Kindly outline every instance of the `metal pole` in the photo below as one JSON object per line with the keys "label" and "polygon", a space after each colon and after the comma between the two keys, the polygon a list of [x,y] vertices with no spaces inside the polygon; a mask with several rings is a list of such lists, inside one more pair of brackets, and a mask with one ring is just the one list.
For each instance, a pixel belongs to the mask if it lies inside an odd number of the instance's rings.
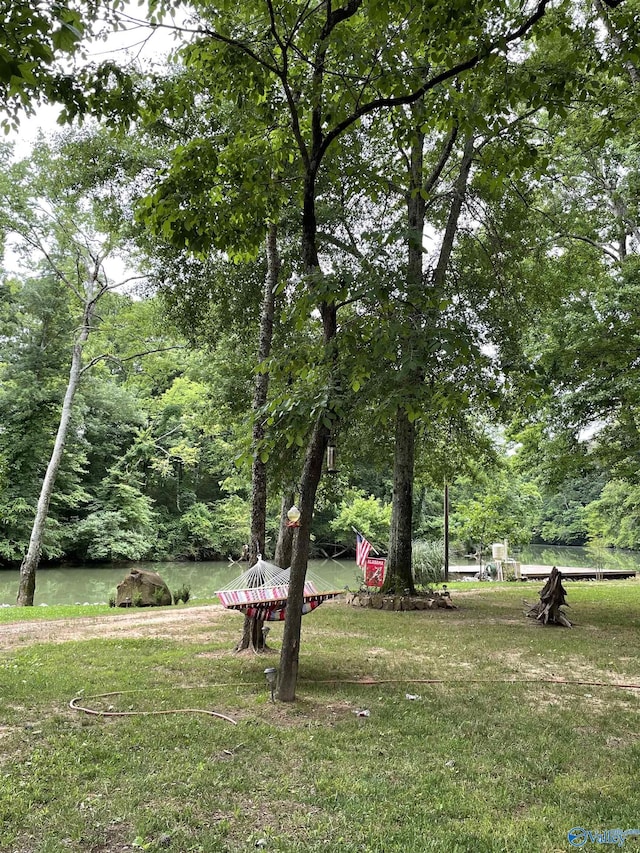
{"label": "metal pole", "polygon": [[449,580],[449,501],[448,484],[445,479],[444,488],[444,580],[447,584]]}

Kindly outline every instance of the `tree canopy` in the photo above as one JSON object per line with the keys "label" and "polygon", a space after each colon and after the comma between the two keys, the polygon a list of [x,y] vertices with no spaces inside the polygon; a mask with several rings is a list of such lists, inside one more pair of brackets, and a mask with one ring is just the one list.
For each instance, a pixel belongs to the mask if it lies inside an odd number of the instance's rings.
{"label": "tree canopy", "polygon": [[[193,2],[177,33],[177,46],[162,72],[151,75],[105,65],[78,75],[55,64],[56,53],[75,55],[97,16],[121,15],[122,24],[136,22],[116,4],[15,7],[8,24],[3,97],[8,122],[43,96],[67,103],[66,117],[93,112],[120,126],[120,134],[100,130],[67,137],[60,155],[43,144],[16,164],[4,152],[2,231],[11,246],[21,234],[25,268],[3,277],[0,407],[8,424],[0,434],[0,476],[5,560],[20,559],[34,487],[8,473],[22,466],[33,484],[51,441],[44,414],[60,405],[65,359],[77,330],[77,298],[87,294],[87,258],[93,259],[104,297],[81,344],[82,379],[44,543],[47,557],[80,553],[95,559],[183,553],[194,558],[225,554],[247,540],[250,466],[265,466],[271,534],[274,538],[283,493],[293,490],[303,515],[294,538],[281,698],[292,698],[299,642],[299,602],[314,531],[344,539],[358,512],[379,538],[392,503],[390,545],[397,585],[410,587],[413,531],[439,531],[433,512],[440,483],[452,482],[459,536],[470,547],[498,538],[631,543],[624,521],[603,524],[613,499],[634,511],[638,438],[636,291],[640,245],[637,161],[637,2],[415,3],[356,0],[323,3],[253,1],[243,4]],[[148,283],[146,292],[113,292],[102,263],[111,252]],[[341,469],[330,481],[323,474],[328,440],[340,443]],[[143,23],[152,31],[175,4],[153,3]],[[274,337],[264,348],[259,318],[268,300]],[[267,234],[277,240],[278,276],[264,247]]]}

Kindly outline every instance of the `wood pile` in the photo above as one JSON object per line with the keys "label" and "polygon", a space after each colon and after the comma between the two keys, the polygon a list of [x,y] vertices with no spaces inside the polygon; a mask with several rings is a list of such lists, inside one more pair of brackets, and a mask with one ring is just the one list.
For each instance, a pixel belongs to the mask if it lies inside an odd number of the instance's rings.
{"label": "wood pile", "polygon": [[562,584],[562,573],[554,566],[551,571],[550,576],[539,595],[540,601],[534,605],[530,606],[526,615],[540,621],[544,624],[555,624],[572,628],[572,624],[561,609],[564,606],[568,606],[566,602],[566,591]]}

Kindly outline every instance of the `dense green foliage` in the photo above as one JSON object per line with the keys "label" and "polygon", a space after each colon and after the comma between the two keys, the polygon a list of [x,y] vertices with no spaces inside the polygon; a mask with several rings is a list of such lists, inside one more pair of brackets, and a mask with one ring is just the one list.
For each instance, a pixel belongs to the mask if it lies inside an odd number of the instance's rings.
{"label": "dense green foliage", "polygon": [[69,93],[73,86],[72,78],[55,65],[55,60],[59,57],[72,54],[76,51],[85,32],[85,16],[93,17],[96,5],[77,2],[35,3],[3,0],[0,4],[0,13],[3,23],[0,33],[0,114],[4,114],[2,118],[2,125],[6,131],[12,121],[15,125],[21,111],[32,111],[35,103],[41,98],[55,98]]}
{"label": "dense green foliage", "polygon": [[[125,361],[115,358],[119,341],[109,341],[106,328],[99,329],[100,343],[111,343],[112,358],[102,360],[86,373],[74,417],[73,433],[67,445],[47,529],[44,557],[98,560],[156,558],[175,554],[196,558],[234,553],[246,539],[247,483],[233,476],[233,459],[238,450],[237,424],[227,423],[205,402],[209,386],[209,367],[198,355],[185,352],[186,343],[166,328],[162,336],[154,335],[154,345],[161,351]],[[0,405],[5,427],[0,434],[0,455],[2,459],[0,552],[4,561],[19,561],[28,539],[35,501],[52,439],[51,427],[62,396],[69,327],[61,324],[64,313],[49,314],[56,302],[42,300],[29,306],[30,290],[15,282],[2,304],[23,325],[2,350]],[[160,316],[153,300],[142,302],[114,294],[102,318],[141,342],[152,312]]]}
{"label": "dense green foliage", "polygon": [[[141,280],[105,293],[83,353],[84,369],[43,542],[44,559],[113,560],[177,556],[193,559],[239,554],[248,536],[251,461],[254,453],[269,466],[269,550],[274,548],[281,494],[296,488],[314,422],[337,441],[340,472],[320,482],[313,533],[317,545],[353,546],[353,526],[386,549],[392,496],[393,422],[400,410],[415,428],[414,537],[434,541],[442,536],[442,482],[451,483],[452,534],[465,552],[504,539],[637,548],[638,358],[637,304],[640,242],[637,142],[637,1],[577,13],[573,4],[537,5],[526,18],[515,4],[480,3],[472,10],[443,4],[348,3],[305,10],[297,3],[246,5],[195,3],[194,34],[179,48],[162,77],[115,73],[82,94],[74,77],[68,112],[90,110],[129,122],[135,104],[136,136],[85,130],[17,161],[8,149],[2,152],[0,229],[8,251],[0,284],[0,560],[5,565],[22,559],[60,408],[78,316],[77,294],[68,284],[89,257]],[[49,12],[13,3],[0,60],[13,63],[2,97],[9,117],[41,96],[57,98],[54,52],[75,53],[100,4],[59,4]],[[277,222],[283,265],[271,357],[257,366],[257,327],[265,268],[261,246],[269,222]],[[423,199],[426,228],[423,275],[407,275],[407,247],[416,241],[406,217],[407,196]],[[270,372],[269,399],[260,412],[250,411],[255,370]],[[423,169],[417,186],[411,164],[416,137],[422,140]],[[311,261],[299,215],[309,225],[311,197],[315,232]],[[253,418],[265,428],[258,447],[252,445]],[[153,4],[152,17],[173,4]]]}

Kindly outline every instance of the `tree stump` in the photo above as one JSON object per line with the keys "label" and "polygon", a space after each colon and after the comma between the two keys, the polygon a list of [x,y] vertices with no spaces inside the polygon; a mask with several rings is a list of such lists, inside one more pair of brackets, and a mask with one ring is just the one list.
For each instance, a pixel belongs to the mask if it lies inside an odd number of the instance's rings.
{"label": "tree stump", "polygon": [[572,624],[560,608],[566,605],[566,591],[562,584],[562,573],[554,566],[551,571],[549,578],[539,595],[540,601],[529,608],[527,615],[540,621],[544,624],[555,624],[572,628]]}

